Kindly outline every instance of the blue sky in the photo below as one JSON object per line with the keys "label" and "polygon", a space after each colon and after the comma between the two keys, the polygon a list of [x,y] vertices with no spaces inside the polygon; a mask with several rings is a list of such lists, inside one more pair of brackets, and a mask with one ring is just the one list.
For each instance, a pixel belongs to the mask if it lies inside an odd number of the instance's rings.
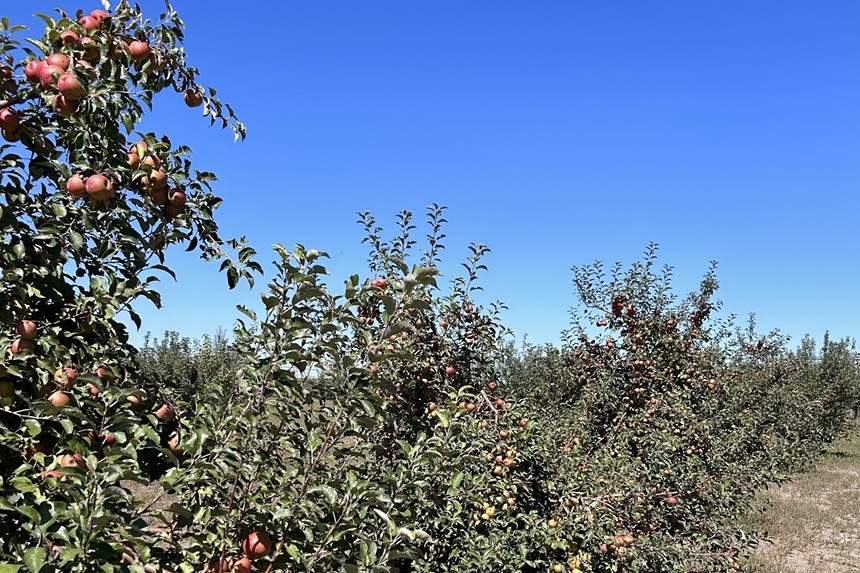
{"label": "blue sky", "polygon": [[[634,262],[651,240],[661,245],[661,262],[674,266],[679,293],[693,289],[711,260],[719,261],[720,297],[728,311],[742,316],[755,311],[762,331],[778,328],[797,341],[805,334],[860,337],[860,181],[858,4],[854,2],[763,1],[474,2],[204,2],[177,0],[173,4],[188,25],[186,47],[204,82],[215,86],[248,125],[248,140],[234,145],[230,134],[213,129],[174,94],[163,93],[146,127],[192,146],[198,168],[217,172],[217,190],[226,200],[219,214],[225,236],[246,235],[267,262],[272,243],[300,243],[330,252],[333,285],[354,271],[366,276],[357,211],[369,210],[391,227],[396,213],[407,208],[420,217],[431,202],[448,205],[446,264],[453,270],[474,241],[491,247],[484,284],[487,298],[507,302],[506,324],[533,342],[556,341],[574,301],[570,268],[596,260]],[[176,330],[194,336],[233,324],[236,304],[256,302],[263,284],[230,292],[214,266],[175,252],[168,259],[178,270],[179,282],[164,282],[164,309],[143,306],[144,331]],[[57,5],[73,11],[77,3],[36,1],[3,6],[11,20],[39,26],[28,14]],[[156,16],[162,2],[147,0],[140,3]]]}

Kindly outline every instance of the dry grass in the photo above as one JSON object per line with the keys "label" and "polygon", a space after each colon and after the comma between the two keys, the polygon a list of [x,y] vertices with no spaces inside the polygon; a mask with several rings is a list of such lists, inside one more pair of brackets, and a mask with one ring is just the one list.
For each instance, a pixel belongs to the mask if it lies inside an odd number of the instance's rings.
{"label": "dry grass", "polygon": [[860,573],[860,433],[856,428],[851,437],[835,444],[817,468],[780,487],[775,487],[762,494],[760,501],[765,509],[751,516],[749,524],[768,533],[770,540],[763,542],[753,555],[750,564],[750,571],[757,573]]}

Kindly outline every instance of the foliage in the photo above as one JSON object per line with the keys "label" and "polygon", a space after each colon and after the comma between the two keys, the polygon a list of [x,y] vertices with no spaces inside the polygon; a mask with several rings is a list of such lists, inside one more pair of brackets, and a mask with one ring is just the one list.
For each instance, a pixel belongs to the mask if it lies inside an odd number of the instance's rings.
{"label": "foliage", "polygon": [[157,93],[172,89],[241,138],[245,131],[228,106],[200,87],[182,49],[182,23],[170,5],[157,22],[146,21],[136,7],[122,1],[111,14],[45,16],[45,34],[26,45],[17,39],[22,30],[3,20],[0,122],[7,145],[0,146],[0,358],[0,571],[100,571],[483,572],[656,572],[737,570],[754,540],[734,525],[756,489],[810,463],[820,448],[843,430],[846,408],[857,403],[858,355],[845,341],[787,351],[783,336],[734,329],[731,321],[711,319],[719,309],[713,265],[696,291],[680,301],[671,290],[671,268],[656,269],[656,246],[626,271],[619,263],[607,272],[601,263],[573,269],[580,305],[562,346],[528,347],[519,356],[508,347],[501,303],[479,304],[486,245],[472,244],[459,275],[442,291],[437,267],[444,246],[444,208],[433,204],[427,211],[427,235],[420,250],[411,213],[401,212],[391,239],[370,213],[358,214],[370,249],[368,276],[351,275],[337,291],[326,284],[325,254],[302,246],[275,246],[274,272],[259,311],[245,307],[230,345],[222,335],[197,343],[172,332],[135,350],[118,315],[125,313],[139,324],[136,301],[159,303],[158,277],[173,274],[166,262],[167,247],[180,244],[209,260],[219,260],[230,287],[262,270],[245,243],[220,239],[212,213],[220,202],[210,187],[215,175],[192,169],[188,149],[164,136],[133,131]]}

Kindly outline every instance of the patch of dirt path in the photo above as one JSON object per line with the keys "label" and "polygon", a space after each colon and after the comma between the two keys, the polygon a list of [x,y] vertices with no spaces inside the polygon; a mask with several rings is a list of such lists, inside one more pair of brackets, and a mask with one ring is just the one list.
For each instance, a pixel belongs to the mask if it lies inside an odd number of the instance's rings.
{"label": "patch of dirt path", "polygon": [[759,496],[766,509],[753,515],[750,520],[752,526],[768,533],[769,541],[763,541],[753,554],[748,571],[759,573],[860,573],[860,433],[856,427],[851,436],[835,444],[816,469],[782,486],[771,488]]}

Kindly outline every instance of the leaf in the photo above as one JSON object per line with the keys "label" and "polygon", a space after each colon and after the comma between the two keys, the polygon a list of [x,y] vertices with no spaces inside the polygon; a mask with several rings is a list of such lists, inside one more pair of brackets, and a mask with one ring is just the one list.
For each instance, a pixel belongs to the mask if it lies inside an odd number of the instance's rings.
{"label": "leaf", "polygon": [[34,573],[38,573],[46,561],[46,553],[44,549],[40,547],[32,547],[24,551],[24,560],[25,564],[30,571]]}

